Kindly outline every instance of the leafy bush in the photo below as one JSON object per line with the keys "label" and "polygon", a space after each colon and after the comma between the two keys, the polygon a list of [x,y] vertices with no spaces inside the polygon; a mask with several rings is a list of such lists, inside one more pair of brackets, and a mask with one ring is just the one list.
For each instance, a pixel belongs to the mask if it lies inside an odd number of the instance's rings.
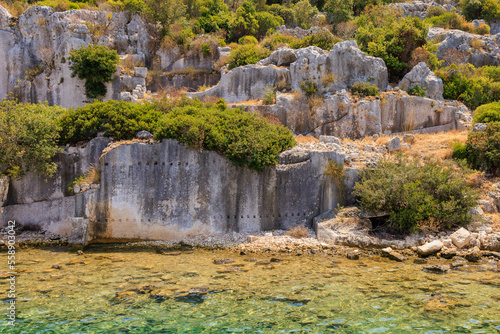
{"label": "leafy bush", "polygon": [[492,103],[486,104],[479,107],[474,111],[473,119],[473,123],[485,123],[500,122],[500,102],[494,102]]}
{"label": "leafy bush", "polygon": [[384,212],[389,214],[389,223],[395,230],[414,232],[420,224],[433,221],[443,227],[449,228],[454,225],[463,225],[471,221],[468,211],[475,206],[478,198],[477,193],[466,184],[464,171],[450,166],[445,167],[434,163],[426,163],[422,165],[417,161],[409,161],[401,157],[397,163],[386,161],[379,162],[373,170],[365,170],[361,175],[360,181],[356,183],[354,193],[359,198],[359,202],[362,208],[377,213]]}
{"label": "leafy bush", "polygon": [[441,6],[433,6],[427,9],[426,17],[429,18],[430,18],[443,15],[448,11]]}
{"label": "leafy bush", "polygon": [[500,69],[496,66],[488,66],[476,68],[470,64],[458,65],[453,64],[449,66],[436,71],[436,75],[443,80],[444,87],[443,98],[448,99],[459,100],[472,109],[474,109],[481,105],[500,100]]}
{"label": "leafy bush", "polygon": [[293,11],[296,24],[300,27],[304,29],[309,29],[312,25],[313,19],[318,13],[318,9],[314,6],[307,0],[302,0],[298,2],[293,6]]}
{"label": "leafy bush", "polygon": [[29,172],[36,172],[43,175],[50,176],[56,171],[57,167],[52,159],[58,151],[57,142],[59,138],[60,126],[58,122],[58,118],[65,109],[58,107],[50,107],[44,104],[18,104],[13,101],[5,101],[0,101],[0,160],[1,172],[13,177],[18,178]]}
{"label": "leafy bush", "polygon": [[475,19],[484,19],[488,21],[492,21],[496,20],[500,18],[500,3],[496,0],[461,0],[460,3],[461,12],[467,20],[471,21]]}
{"label": "leafy bush", "polygon": [[242,45],[232,50],[231,51],[228,57],[228,69],[230,70],[236,67],[257,63],[260,60],[269,56],[272,52],[257,45],[251,44],[245,44],[247,45]]}
{"label": "leafy bush", "polygon": [[259,27],[258,22],[256,18],[256,12],[255,5],[251,1],[245,0],[240,6],[237,10],[235,15],[232,19],[229,24],[228,30],[230,34],[230,40],[235,41],[244,36],[250,35],[251,36],[256,35]]}
{"label": "leafy bush", "polygon": [[409,70],[408,62],[409,64],[413,51],[419,47],[426,45],[427,27],[419,18],[413,17],[401,17],[395,14],[395,12],[386,8],[375,7],[365,11],[365,13],[356,19],[356,23],[359,27],[355,36],[360,49],[372,56],[381,57],[385,62],[388,68],[390,82],[398,82]]}
{"label": "leafy bush", "polygon": [[295,145],[295,140],[291,131],[283,126],[276,126],[250,113],[237,109],[228,109],[223,100],[214,105],[204,104],[196,100],[183,99],[180,103],[165,103],[157,107],[165,114],[159,119],[154,133],[156,139],[170,138],[176,139],[193,147],[212,150],[224,155],[236,165],[247,165],[251,168],[261,170],[268,165],[273,165],[277,163],[277,157],[280,152]]}
{"label": "leafy bush", "polygon": [[106,102],[95,102],[79,108],[68,110],[61,118],[62,131],[61,132],[61,144],[67,144],[68,143],[73,144],[82,141],[87,141],[96,137],[98,133],[103,132],[105,136],[112,137],[116,140],[130,139],[135,137],[136,133],[142,130],[152,131],[156,121],[160,116],[160,112],[156,111],[149,103],[145,105],[128,102],[111,100]]}
{"label": "leafy bush", "polygon": [[257,38],[261,39],[263,37],[269,32],[274,31],[276,27],[281,26],[284,22],[282,18],[278,16],[275,16],[270,13],[266,12],[257,12],[255,15],[256,21],[257,19],[258,26],[256,34]]}
{"label": "leafy bush", "polygon": [[465,31],[469,32],[473,32],[474,28],[472,24],[468,22],[461,16],[455,12],[448,12],[441,15],[425,19],[424,22],[432,26],[436,27],[440,27],[446,29],[456,29]]}
{"label": "leafy bush", "polygon": [[276,88],[272,87],[270,87],[266,85],[266,86],[263,92],[263,99],[262,97],[263,104],[267,105],[274,104],[276,99]]}
{"label": "leafy bush", "polygon": [[239,39],[238,43],[242,45],[249,44],[254,44],[254,45],[258,44],[258,40],[253,36],[244,36]]}
{"label": "leafy bush", "polygon": [[301,89],[304,94],[307,98],[310,98],[318,94],[318,89],[317,84],[313,81],[309,79],[310,80],[303,80],[301,83]]}
{"label": "leafy bush", "polygon": [[423,97],[427,96],[426,95],[426,88],[421,86],[417,84],[415,84],[408,90],[408,94],[411,95]]}
{"label": "leafy bush", "polygon": [[462,145],[458,144],[454,147],[453,158],[458,159],[465,159],[473,168],[490,173],[496,176],[500,175],[500,122],[494,122],[492,123],[488,123],[486,129],[480,132],[470,132],[466,144]]}
{"label": "leafy bush", "polygon": [[296,49],[302,48],[310,46],[316,46],[322,49],[327,50],[331,50],[335,44],[341,41],[338,37],[325,30],[322,30],[314,34],[307,36],[302,39],[296,39],[291,42],[290,47]]}
{"label": "leafy bush", "polygon": [[331,23],[338,24],[342,22],[346,22],[351,20],[353,15],[353,0],[326,0],[324,10],[329,16]]}
{"label": "leafy bush", "polygon": [[77,76],[81,79],[85,80],[85,93],[88,98],[95,98],[106,95],[107,90],[104,84],[111,81],[113,73],[116,71],[116,67],[119,61],[118,55],[115,50],[111,50],[107,47],[102,45],[90,45],[70,52],[69,60],[71,61],[70,67],[72,71],[72,77]]}
{"label": "leafy bush", "polygon": [[377,86],[366,82],[356,82],[351,85],[350,90],[352,94],[359,95],[372,96],[376,96],[380,94],[379,89]]}
{"label": "leafy bush", "polygon": [[268,11],[275,16],[278,16],[282,18],[284,22],[284,24],[289,26],[295,23],[295,21],[294,12],[292,8],[287,7],[277,4],[272,4],[272,5],[268,7]]}
{"label": "leafy bush", "polygon": [[231,13],[223,0],[200,0],[196,2],[196,6],[199,13],[199,17],[197,21],[197,25],[201,28],[200,29],[206,33],[215,32],[221,30],[227,31],[229,23],[231,19]]}

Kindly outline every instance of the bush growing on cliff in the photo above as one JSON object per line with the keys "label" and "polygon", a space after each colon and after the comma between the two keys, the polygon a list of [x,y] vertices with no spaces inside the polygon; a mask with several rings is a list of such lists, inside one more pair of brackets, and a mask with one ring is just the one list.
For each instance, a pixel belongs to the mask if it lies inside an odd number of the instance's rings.
{"label": "bush growing on cliff", "polygon": [[111,50],[107,47],[102,45],[90,45],[76,50],[71,51],[69,59],[71,61],[72,77],[77,76],[81,79],[85,80],[85,93],[88,98],[95,98],[106,95],[107,90],[104,84],[111,81],[113,73],[116,71],[116,67],[119,62],[118,54],[115,50]]}
{"label": "bush growing on cliff", "polygon": [[112,100],[105,102],[97,102],[75,109],[71,109],[64,113],[61,118],[62,131],[61,132],[61,144],[69,143],[74,144],[81,141],[87,141],[96,137],[98,133],[103,133],[104,136],[111,137],[117,140],[130,139],[135,137],[136,133],[142,130],[152,131],[156,121],[162,114],[149,104],[136,104],[131,102],[117,101]]}
{"label": "bush growing on cliff", "polygon": [[26,172],[36,172],[42,175],[49,176],[55,172],[57,167],[52,160],[58,150],[57,143],[59,136],[60,127],[58,118],[65,109],[58,107],[50,107],[44,104],[19,104],[13,101],[0,101],[0,159],[1,173],[9,175],[16,178],[23,176]]}
{"label": "bush growing on cliff", "polygon": [[479,107],[475,110],[473,117],[473,123],[487,123],[500,122],[500,102],[494,102],[492,103],[486,104]]}
{"label": "bush growing on cliff", "polygon": [[475,19],[484,19],[488,21],[492,21],[496,20],[500,18],[500,3],[496,0],[461,0],[460,5],[461,11],[467,20],[471,21]]}
{"label": "bush growing on cliff", "polygon": [[449,66],[436,71],[436,75],[443,80],[444,87],[443,98],[448,99],[459,100],[472,109],[474,109],[481,105],[500,100],[500,68],[496,66],[486,66],[479,68],[475,68],[472,64],[457,65],[453,64]]}
{"label": "bush growing on cliff", "polygon": [[350,88],[351,93],[357,95],[372,96],[376,96],[380,94],[379,90],[377,86],[366,82],[356,82],[355,84],[354,82]]}
{"label": "bush growing on cliff", "polygon": [[259,46],[254,44],[246,44],[238,47],[232,50],[231,51],[228,58],[228,69],[230,70],[236,67],[252,64],[256,64],[260,60],[269,56],[271,52],[270,51]]}
{"label": "bush growing on cliff", "polygon": [[166,101],[156,103],[157,108],[163,113],[156,126],[154,133],[156,139],[170,138],[175,139],[192,147],[216,151],[225,156],[236,165],[246,165],[252,169],[261,170],[268,165],[273,165],[277,163],[277,157],[279,153],[295,145],[295,140],[291,131],[285,127],[274,125],[265,120],[260,118],[253,114],[237,109],[229,109],[223,100],[220,100],[213,105],[200,102],[196,100],[183,99],[174,103]]}
{"label": "bush growing on cliff", "polygon": [[414,50],[427,44],[426,38],[427,34],[427,26],[421,19],[414,17],[400,17],[395,11],[388,8],[378,7],[370,7],[361,15],[355,21],[359,28],[356,33],[355,38],[361,50],[372,56],[380,57],[384,60],[387,66],[389,74],[389,80],[392,82],[398,82],[409,70],[409,63]]}
{"label": "bush growing on cliff", "polygon": [[488,123],[486,130],[479,132],[473,132],[469,133],[468,138],[465,144],[466,145],[458,144],[454,147],[453,156],[454,159],[464,159],[472,168],[490,173],[496,176],[500,176],[500,122]]}
{"label": "bush growing on cliff", "polygon": [[419,225],[429,222],[433,222],[447,228],[457,225],[463,225],[470,222],[471,218],[468,211],[475,206],[478,198],[476,191],[469,187],[465,180],[465,172],[461,169],[430,163],[421,164],[417,161],[410,161],[401,157],[397,163],[386,161],[380,161],[374,169],[364,171],[359,182],[355,186],[354,194],[359,197],[359,202],[362,208],[377,213],[386,212],[389,216],[389,223],[392,228],[401,231],[415,231]]}

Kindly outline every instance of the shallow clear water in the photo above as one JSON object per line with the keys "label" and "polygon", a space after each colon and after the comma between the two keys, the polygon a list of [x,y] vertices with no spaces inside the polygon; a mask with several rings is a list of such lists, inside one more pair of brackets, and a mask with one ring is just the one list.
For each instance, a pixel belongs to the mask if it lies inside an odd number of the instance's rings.
{"label": "shallow clear water", "polygon": [[[500,333],[500,273],[473,266],[441,275],[423,272],[420,264],[392,262],[384,258],[365,258],[355,261],[336,256],[320,255],[240,255],[224,251],[205,251],[197,250],[176,255],[160,255],[151,250],[119,252],[104,248],[89,250],[82,257],[62,250],[46,250],[38,249],[18,250],[17,307],[18,320],[14,328],[5,326],[8,300],[4,298],[0,313],[0,332],[21,333],[301,333]],[[237,262],[224,265],[215,265],[213,259],[232,258]],[[283,260],[269,264],[261,264],[248,260],[270,260],[273,256]],[[7,279],[0,279],[0,290],[7,291]],[[5,252],[0,261],[7,262]],[[62,269],[52,269],[52,265],[59,265]]]}

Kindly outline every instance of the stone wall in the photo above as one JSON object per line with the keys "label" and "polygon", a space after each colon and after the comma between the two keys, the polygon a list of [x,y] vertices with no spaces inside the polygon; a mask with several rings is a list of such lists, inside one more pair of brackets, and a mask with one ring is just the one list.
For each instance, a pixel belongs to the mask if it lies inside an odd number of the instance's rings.
{"label": "stone wall", "polygon": [[[277,166],[267,168],[259,172],[243,167],[234,166],[230,161],[215,152],[190,149],[173,140],[166,140],[160,143],[140,142],[118,146],[103,154],[98,161],[101,175],[100,184],[74,195],[66,190],[72,177],[62,175],[77,175],[76,170],[82,170],[97,158],[104,147],[104,139],[97,139],[86,148],[74,149],[65,152],[66,160],[60,158],[58,174],[46,183],[32,175],[11,183],[10,202],[0,210],[2,225],[13,218],[21,224],[35,224],[48,231],[70,237],[76,242],[91,241],[155,240],[180,239],[186,236],[220,233],[284,229],[301,224],[311,225],[313,218],[336,207],[342,197],[336,183],[323,174],[325,164],[331,159],[341,165],[346,155],[335,151],[311,152],[296,148],[282,153]],[[353,183],[348,177],[345,184]]]}

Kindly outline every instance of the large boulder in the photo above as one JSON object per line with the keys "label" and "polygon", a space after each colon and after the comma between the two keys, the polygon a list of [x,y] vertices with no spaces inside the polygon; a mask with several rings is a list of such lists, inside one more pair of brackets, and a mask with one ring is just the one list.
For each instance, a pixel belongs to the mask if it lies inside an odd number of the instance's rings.
{"label": "large boulder", "polygon": [[426,96],[432,99],[439,100],[443,100],[443,81],[439,78],[430,70],[425,62],[420,62],[408,73],[404,77],[399,83],[399,87],[407,91],[409,91],[413,88],[418,85],[426,90]]}
{"label": "large boulder", "polygon": [[279,82],[288,82],[288,69],[284,68],[279,68],[273,65],[268,66],[252,65],[248,65],[235,68],[223,75],[218,85],[202,92],[188,93],[188,96],[202,99],[206,96],[215,96],[223,98],[229,103],[235,103],[249,100],[262,98],[266,89],[271,89]]}
{"label": "large boulder", "polygon": [[470,63],[477,67],[488,65],[496,66],[500,64],[500,59],[498,55],[500,54],[500,35],[479,35],[466,32],[459,30],[449,30],[435,27],[431,27],[426,38],[430,41],[439,42],[438,47],[437,55],[440,60],[453,56],[453,62],[461,61]]}

